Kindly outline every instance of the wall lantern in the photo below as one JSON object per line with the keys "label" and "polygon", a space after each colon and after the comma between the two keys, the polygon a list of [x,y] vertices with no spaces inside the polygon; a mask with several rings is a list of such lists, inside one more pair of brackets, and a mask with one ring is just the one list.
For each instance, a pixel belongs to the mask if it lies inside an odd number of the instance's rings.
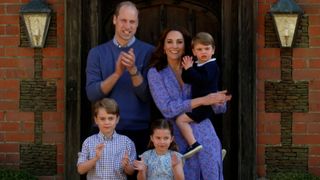
{"label": "wall lantern", "polygon": [[45,43],[46,38],[51,17],[51,9],[41,0],[31,0],[31,2],[21,7],[20,12],[22,19],[23,20],[27,30],[28,34],[28,38],[32,47],[37,48],[43,48]]}
{"label": "wall lantern", "polygon": [[292,47],[297,25],[301,15],[303,12],[301,8],[293,1],[295,0],[279,0],[277,3],[272,6],[270,11],[274,21],[276,28],[278,37],[280,41],[281,45],[281,47],[288,47],[288,48]]}

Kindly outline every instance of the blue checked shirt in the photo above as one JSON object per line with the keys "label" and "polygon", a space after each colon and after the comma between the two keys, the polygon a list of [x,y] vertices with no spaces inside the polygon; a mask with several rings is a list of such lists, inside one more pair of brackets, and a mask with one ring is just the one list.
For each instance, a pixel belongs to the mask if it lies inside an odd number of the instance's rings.
{"label": "blue checked shirt", "polygon": [[110,139],[106,138],[100,131],[99,133],[91,136],[86,139],[83,143],[82,147],[82,151],[78,153],[78,161],[77,165],[91,159],[95,157],[96,146],[101,143],[106,144],[100,158],[96,163],[96,165],[92,169],[88,171],[87,176],[87,180],[127,180],[126,175],[122,167],[121,162],[127,150],[130,162],[132,164],[136,157],[136,150],[133,142],[127,137],[123,135],[117,134],[115,131]]}

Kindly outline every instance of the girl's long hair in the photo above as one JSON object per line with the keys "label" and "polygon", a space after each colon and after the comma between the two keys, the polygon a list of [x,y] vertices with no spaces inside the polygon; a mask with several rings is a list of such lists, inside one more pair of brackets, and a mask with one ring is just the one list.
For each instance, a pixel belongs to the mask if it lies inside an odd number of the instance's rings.
{"label": "girl's long hair", "polygon": [[[174,137],[173,134],[173,125],[168,120],[162,119],[159,119],[152,121],[150,131],[152,132],[149,134],[153,135],[154,131],[157,129],[167,129],[169,130],[172,137]],[[174,139],[173,140],[169,146],[169,150],[178,151],[178,147]],[[148,149],[154,149],[155,147],[152,141],[150,140],[148,145]]]}

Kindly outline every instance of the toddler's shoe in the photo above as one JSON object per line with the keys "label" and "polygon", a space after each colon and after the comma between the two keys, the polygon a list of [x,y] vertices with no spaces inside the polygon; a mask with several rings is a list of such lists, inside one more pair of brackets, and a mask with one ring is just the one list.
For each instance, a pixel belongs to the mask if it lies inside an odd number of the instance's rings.
{"label": "toddler's shoe", "polygon": [[191,157],[196,153],[200,151],[203,147],[202,145],[197,142],[196,142],[190,146],[187,150],[185,154],[182,156],[186,159],[187,159]]}

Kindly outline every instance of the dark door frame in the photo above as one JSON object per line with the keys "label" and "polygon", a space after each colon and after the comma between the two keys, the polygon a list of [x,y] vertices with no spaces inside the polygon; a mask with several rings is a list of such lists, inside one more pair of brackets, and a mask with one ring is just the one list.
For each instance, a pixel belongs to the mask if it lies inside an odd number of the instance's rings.
{"label": "dark door frame", "polygon": [[[227,158],[224,163],[232,163],[233,172],[237,172],[237,179],[256,179],[256,82],[256,40],[255,36],[256,32],[256,14],[257,4],[255,0],[222,0],[222,27],[221,32],[222,38],[222,61],[223,83],[225,88],[232,89],[233,98],[230,104],[231,111],[223,116],[233,120],[229,122],[223,122],[224,129],[222,134],[231,140],[223,140],[224,147],[232,151],[237,151],[236,156],[228,158],[234,160],[231,162]],[[65,179],[80,179],[76,169],[77,153],[80,148],[80,128],[81,94],[81,85],[84,80],[81,74],[81,60],[85,55],[82,51],[82,28],[83,0],[66,0],[65,3],[65,67],[65,134]],[[236,138],[237,147],[231,147],[232,140]],[[92,0],[92,5],[96,4],[97,0]],[[237,158],[237,163],[233,162]]]}

